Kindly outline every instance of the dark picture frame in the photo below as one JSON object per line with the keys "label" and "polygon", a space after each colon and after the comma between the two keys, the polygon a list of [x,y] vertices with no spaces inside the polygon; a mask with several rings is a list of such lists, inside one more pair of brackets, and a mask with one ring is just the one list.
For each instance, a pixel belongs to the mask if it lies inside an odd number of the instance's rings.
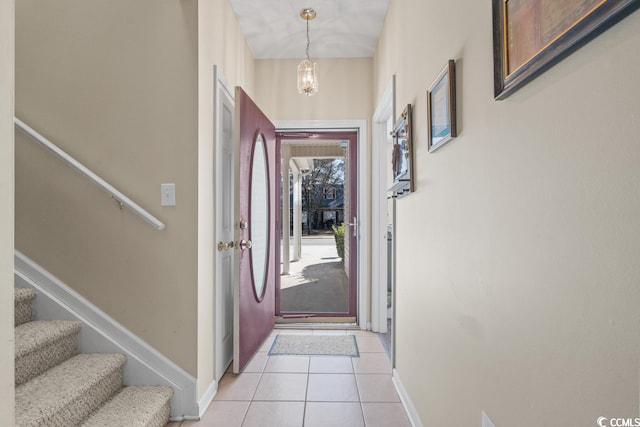
{"label": "dark picture frame", "polygon": [[428,152],[434,151],[452,139],[457,136],[456,109],[456,93],[455,60],[450,59],[447,64],[432,84],[427,91],[427,117],[428,139]]}
{"label": "dark picture frame", "polygon": [[401,198],[415,191],[413,175],[414,173],[413,138],[412,125],[412,105],[408,104],[395,123],[392,135],[393,139],[392,154],[392,164],[393,184],[386,190],[394,193],[394,197]]}
{"label": "dark picture frame", "polygon": [[564,58],[640,7],[640,0],[561,0],[551,1],[529,0],[492,0],[493,12],[494,96],[496,100],[504,99]]}

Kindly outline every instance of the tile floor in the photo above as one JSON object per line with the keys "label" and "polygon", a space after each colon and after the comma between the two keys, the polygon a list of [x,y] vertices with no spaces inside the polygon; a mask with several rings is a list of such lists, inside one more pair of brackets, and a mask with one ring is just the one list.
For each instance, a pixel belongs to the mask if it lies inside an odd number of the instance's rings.
{"label": "tile floor", "polygon": [[[221,379],[216,397],[200,421],[169,422],[168,427],[387,427],[412,427],[391,380],[391,364],[378,335],[370,332],[354,330],[287,330],[274,330],[240,376],[228,373]],[[355,334],[360,354],[360,358],[336,357],[269,356],[268,351],[277,333],[284,334]]]}

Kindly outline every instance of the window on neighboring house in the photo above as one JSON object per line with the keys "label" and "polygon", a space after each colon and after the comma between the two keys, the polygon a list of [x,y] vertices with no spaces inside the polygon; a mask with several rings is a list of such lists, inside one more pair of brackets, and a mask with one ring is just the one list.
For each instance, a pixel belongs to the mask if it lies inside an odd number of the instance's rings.
{"label": "window on neighboring house", "polygon": [[336,198],[336,189],[334,188],[328,187],[330,188],[324,188],[323,193],[324,199],[327,200],[332,200]]}

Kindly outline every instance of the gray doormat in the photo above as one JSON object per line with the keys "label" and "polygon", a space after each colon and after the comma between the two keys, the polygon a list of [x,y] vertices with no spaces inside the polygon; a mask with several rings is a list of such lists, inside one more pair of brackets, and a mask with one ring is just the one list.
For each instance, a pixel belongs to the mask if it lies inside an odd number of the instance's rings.
{"label": "gray doormat", "polygon": [[355,337],[354,335],[304,335],[278,334],[275,339],[268,354],[271,355],[328,356],[359,357],[359,353]]}

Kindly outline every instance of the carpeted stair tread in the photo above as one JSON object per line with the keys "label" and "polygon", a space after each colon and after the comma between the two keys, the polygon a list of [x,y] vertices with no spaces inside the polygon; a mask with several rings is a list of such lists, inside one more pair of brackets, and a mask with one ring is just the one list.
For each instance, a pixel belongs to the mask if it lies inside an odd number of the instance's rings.
{"label": "carpeted stair tread", "polygon": [[82,423],[81,427],[159,427],[167,425],[170,411],[169,401],[173,393],[172,388],[167,386],[129,386],[124,388]]}
{"label": "carpeted stair tread", "polygon": [[72,426],[78,424],[105,401],[114,393],[122,387],[123,367],[126,361],[126,356],[122,354],[79,354],[52,368],[41,375],[15,388],[15,415],[17,427],[54,426]]}
{"label": "carpeted stair tread", "polygon": [[19,385],[41,374],[50,368],[59,364],[73,356],[77,353],[78,340],[77,335],[81,326],[81,322],[68,320],[55,320],[51,321],[33,321],[16,326],[15,331],[15,384]]}
{"label": "carpeted stair tread", "polygon": [[36,292],[30,288],[14,288],[14,325],[16,326],[30,321],[32,314],[32,300],[36,297]]}
{"label": "carpeted stair tread", "polygon": [[81,327],[81,322],[69,320],[50,320],[48,321],[33,321],[20,325],[15,328],[15,352],[16,358],[21,357],[36,350],[40,347],[48,345],[66,336],[78,333]]}

